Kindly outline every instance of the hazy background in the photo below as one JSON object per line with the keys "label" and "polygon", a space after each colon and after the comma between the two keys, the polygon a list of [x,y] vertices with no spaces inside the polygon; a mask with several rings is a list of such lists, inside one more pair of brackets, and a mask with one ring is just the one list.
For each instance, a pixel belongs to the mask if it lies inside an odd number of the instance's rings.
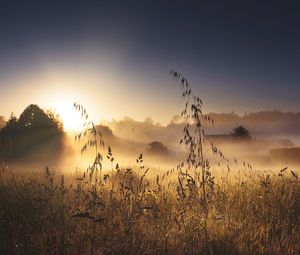
{"label": "hazy background", "polygon": [[[291,159],[287,157],[278,156],[274,157],[270,153],[272,149],[279,149],[294,148],[299,145],[300,137],[300,113],[285,113],[277,111],[266,111],[262,112],[251,113],[241,116],[234,113],[210,114],[214,119],[214,126],[210,125],[206,125],[205,129],[208,136],[206,140],[205,152],[207,156],[211,157],[210,152],[210,143],[214,142],[227,158],[233,162],[236,158],[241,162],[249,162],[258,168],[278,168],[285,165],[298,166],[299,155]],[[185,160],[186,155],[185,146],[179,144],[185,124],[179,116],[175,115],[165,126],[148,117],[143,121],[138,121],[126,116],[122,120],[103,121],[96,126],[102,132],[106,147],[102,152],[105,158],[109,145],[112,149],[115,160],[124,166],[130,166],[135,164],[135,160],[142,152],[145,159],[145,163],[154,167],[162,168],[169,167],[174,167],[180,162]],[[84,141],[80,142],[74,141],[75,133],[70,131],[65,134],[61,149],[50,155],[47,143],[44,150],[40,149],[19,162],[11,161],[14,167],[20,166],[31,168],[40,168],[46,165],[65,170],[68,169],[84,168],[91,164],[94,156],[93,150],[89,150],[82,155],[80,151]],[[234,128],[241,125],[248,129],[251,136],[250,140],[241,140],[235,139],[230,135]],[[110,162],[106,161],[105,166],[110,168]],[[5,124],[4,117],[1,117],[2,124]]]}

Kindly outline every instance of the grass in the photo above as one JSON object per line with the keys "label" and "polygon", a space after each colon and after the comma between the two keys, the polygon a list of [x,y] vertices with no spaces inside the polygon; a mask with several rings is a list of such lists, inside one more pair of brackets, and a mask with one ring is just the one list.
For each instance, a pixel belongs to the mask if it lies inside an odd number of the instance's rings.
{"label": "grass", "polygon": [[[0,250],[1,254],[90,254],[93,241],[93,254],[271,254],[298,254],[300,247],[300,189],[299,180],[286,169],[282,174],[256,172],[237,176],[221,175],[216,179],[215,189],[208,206],[207,225],[205,230],[203,224],[204,209],[193,190],[186,187],[184,199],[180,193],[176,170],[146,178],[140,169],[119,169],[110,180],[105,181],[97,197],[91,192],[89,180],[74,175],[60,176],[47,169],[43,174],[25,177],[17,177],[3,166],[0,178],[0,197],[1,207],[0,212],[1,228]],[[204,240],[206,230],[208,234],[208,240]],[[112,189],[112,178],[115,183]],[[96,202],[95,210],[92,201]]]}

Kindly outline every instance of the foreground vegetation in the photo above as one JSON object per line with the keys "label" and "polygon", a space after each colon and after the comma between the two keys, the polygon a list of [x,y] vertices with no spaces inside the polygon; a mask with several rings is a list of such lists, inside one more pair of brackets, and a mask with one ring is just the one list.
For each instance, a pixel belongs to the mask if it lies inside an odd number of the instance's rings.
{"label": "foreground vegetation", "polygon": [[[103,181],[96,194],[92,192],[93,188],[87,177],[83,178],[78,174],[60,176],[47,168],[43,174],[25,177],[17,177],[3,166],[1,170],[0,183],[0,254],[91,254],[162,254],[299,254],[300,246],[300,184],[298,178],[287,169],[277,174],[254,172],[237,177],[226,175],[217,179],[214,191],[210,196],[207,209],[203,205],[199,192],[193,185],[191,179],[177,181],[178,175],[175,170],[147,178],[144,174],[148,169],[120,169],[115,172],[111,181]],[[206,227],[204,225],[205,209],[208,210]]]}

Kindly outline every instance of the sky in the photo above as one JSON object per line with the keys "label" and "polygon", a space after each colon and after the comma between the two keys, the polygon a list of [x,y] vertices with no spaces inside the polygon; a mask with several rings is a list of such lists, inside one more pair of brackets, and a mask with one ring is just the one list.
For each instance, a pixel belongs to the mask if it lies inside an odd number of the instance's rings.
{"label": "sky", "polygon": [[179,86],[169,76],[170,70],[178,70],[188,79],[195,93],[203,98],[205,112],[232,112],[243,113],[263,110],[300,111],[300,71],[300,5],[299,1],[191,1],[187,0],[159,1],[125,1],[78,1],[48,0],[30,1],[2,0],[0,4],[0,114],[8,118],[11,112],[18,115],[29,103],[36,103],[45,108],[55,108],[59,111],[73,105],[75,101],[84,105],[96,121],[103,119],[120,119],[127,115],[140,121],[149,116],[162,123],[168,122],[172,116],[179,113],[182,107]]}

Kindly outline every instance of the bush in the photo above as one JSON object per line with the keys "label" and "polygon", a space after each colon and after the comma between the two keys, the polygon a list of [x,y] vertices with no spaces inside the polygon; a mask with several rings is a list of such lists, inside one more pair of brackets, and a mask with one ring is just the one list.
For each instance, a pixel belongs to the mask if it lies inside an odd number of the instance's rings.
{"label": "bush", "polygon": [[147,152],[148,152],[154,155],[159,155],[164,156],[169,155],[169,151],[167,147],[168,146],[166,146],[162,143],[158,141],[154,141],[148,144]]}

